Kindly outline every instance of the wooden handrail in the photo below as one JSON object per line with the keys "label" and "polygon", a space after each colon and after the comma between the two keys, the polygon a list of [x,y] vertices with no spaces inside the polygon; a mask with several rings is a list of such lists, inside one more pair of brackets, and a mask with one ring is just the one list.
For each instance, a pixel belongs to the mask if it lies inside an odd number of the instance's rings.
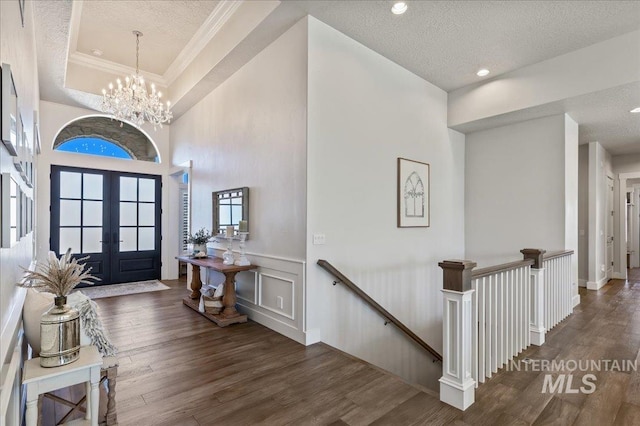
{"label": "wooden handrail", "polygon": [[365,301],[370,306],[385,318],[389,322],[393,323],[395,325],[409,337],[431,354],[436,361],[443,361],[442,355],[430,346],[395,317],[373,299],[349,279],[328,262],[322,259],[317,261],[318,265],[337,278],[338,282],[343,283],[346,287]]}
{"label": "wooden handrail", "polygon": [[574,250],[559,250],[557,251],[549,252],[544,254],[543,257],[544,260],[548,260],[561,257],[566,256],[572,255],[574,252]]}
{"label": "wooden handrail", "polygon": [[472,279],[476,279],[495,274],[500,272],[504,272],[521,267],[534,265],[534,259],[524,259],[526,260],[521,260],[502,264],[483,268],[475,270],[473,270],[471,275]]}

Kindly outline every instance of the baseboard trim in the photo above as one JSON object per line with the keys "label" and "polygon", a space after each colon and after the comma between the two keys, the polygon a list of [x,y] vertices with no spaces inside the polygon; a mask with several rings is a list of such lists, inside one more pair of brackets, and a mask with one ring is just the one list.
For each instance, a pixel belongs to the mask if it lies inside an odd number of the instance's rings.
{"label": "baseboard trim", "polygon": [[608,281],[608,277],[604,277],[598,281],[592,282],[594,281],[588,281],[587,284],[587,289],[592,290],[598,290],[604,286]]}
{"label": "baseboard trim", "polygon": [[579,279],[578,281],[578,285],[581,287],[585,287],[586,289],[587,285],[587,280],[585,279]]}
{"label": "baseboard trim", "polygon": [[573,296],[573,306],[574,308],[579,305],[581,301],[580,296],[581,295],[577,294]]}
{"label": "baseboard trim", "polygon": [[621,279],[626,280],[627,278],[627,276],[626,271],[624,274],[617,272],[613,272],[612,277],[614,279]]}
{"label": "baseboard trim", "polygon": [[285,322],[277,318],[275,318],[260,311],[251,306],[245,305],[239,299],[238,304],[240,312],[247,315],[250,319],[267,327],[303,345],[307,345],[307,338],[304,332]]}

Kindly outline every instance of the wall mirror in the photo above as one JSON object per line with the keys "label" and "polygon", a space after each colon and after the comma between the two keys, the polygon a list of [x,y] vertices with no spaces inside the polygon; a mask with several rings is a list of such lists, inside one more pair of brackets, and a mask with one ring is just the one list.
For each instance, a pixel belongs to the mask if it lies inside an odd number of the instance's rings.
{"label": "wall mirror", "polygon": [[249,232],[249,223],[248,219],[249,211],[249,187],[240,188],[218,191],[212,193],[213,207],[213,232],[216,234],[224,234],[227,226],[233,226],[236,231]]}

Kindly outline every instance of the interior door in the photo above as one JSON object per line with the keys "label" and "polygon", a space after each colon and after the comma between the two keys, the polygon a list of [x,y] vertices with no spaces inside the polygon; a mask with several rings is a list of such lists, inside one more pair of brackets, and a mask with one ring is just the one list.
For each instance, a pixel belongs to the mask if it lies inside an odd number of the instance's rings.
{"label": "interior door", "polygon": [[607,175],[607,189],[606,232],[606,276],[608,280],[613,277],[614,242],[614,221],[613,200],[614,190],[613,179]]}
{"label": "interior door", "polygon": [[88,257],[87,264],[92,267],[92,274],[101,279],[96,285],[148,280],[160,278],[161,260],[161,177],[157,176],[57,166],[52,166],[51,181],[51,250],[59,254],[63,253],[70,247],[76,257]]}
{"label": "interior door", "polygon": [[112,227],[112,235],[113,241],[111,255],[111,270],[112,282],[129,282],[160,278],[161,258],[160,259],[161,231],[161,181],[159,176],[112,172],[112,193],[111,222],[118,225]]}
{"label": "interior door", "polygon": [[92,268],[91,274],[101,279],[97,284],[111,283],[110,268],[110,252],[109,248],[111,232],[109,218],[109,172],[58,166],[52,166],[51,181],[51,194],[50,223],[51,229],[50,250],[60,255],[65,253],[69,247],[76,257],[89,257],[86,261],[87,265]]}

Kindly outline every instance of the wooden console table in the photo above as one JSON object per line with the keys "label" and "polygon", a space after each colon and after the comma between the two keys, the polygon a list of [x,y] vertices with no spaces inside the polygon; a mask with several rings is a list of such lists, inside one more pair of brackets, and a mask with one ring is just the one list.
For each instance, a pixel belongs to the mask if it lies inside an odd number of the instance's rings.
{"label": "wooden console table", "polygon": [[[223,259],[215,257],[197,258],[193,258],[186,256],[178,256],[178,260],[192,265],[191,294],[183,299],[184,304],[222,327],[237,323],[242,323],[247,321],[247,316],[239,314],[235,308],[236,302],[235,281],[235,277],[238,272],[251,270],[257,268],[257,265],[240,266],[223,264]],[[223,299],[224,310],[218,315],[199,311],[199,300],[201,295],[200,291],[202,284],[200,273],[200,267],[208,268],[224,274],[225,278],[224,286]]]}

